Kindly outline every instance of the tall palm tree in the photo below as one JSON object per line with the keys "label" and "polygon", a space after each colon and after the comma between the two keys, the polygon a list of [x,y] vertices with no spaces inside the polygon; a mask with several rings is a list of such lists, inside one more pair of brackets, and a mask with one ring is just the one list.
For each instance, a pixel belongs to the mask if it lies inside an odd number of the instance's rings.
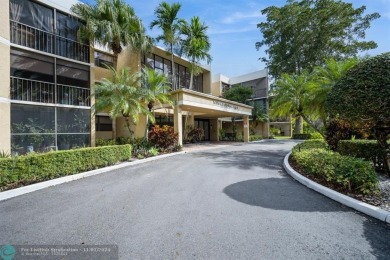
{"label": "tall palm tree", "polygon": [[164,105],[172,106],[173,102],[170,98],[170,92],[171,88],[170,88],[168,80],[164,74],[158,73],[153,69],[147,68],[142,69],[142,82],[144,93],[142,96],[142,100],[143,104],[147,106],[150,113],[146,117],[145,140],[148,136],[147,134],[148,132],[149,120],[154,124],[155,120],[152,111],[156,104],[160,107]]}
{"label": "tall palm tree", "polygon": [[292,114],[299,121],[296,125],[296,133],[300,133],[301,125],[301,118],[305,121],[323,136],[323,134],[309,118],[318,116],[313,111],[312,96],[315,90],[316,86],[312,80],[312,75],[305,71],[304,71],[299,75],[282,74],[280,78],[275,83],[275,87],[272,92],[273,98],[271,106],[271,114],[276,117],[281,116],[289,116]]}
{"label": "tall palm tree", "polygon": [[166,2],[161,2],[154,12],[156,19],[151,22],[150,27],[151,29],[157,26],[162,30],[162,34],[155,38],[158,41],[163,41],[165,45],[169,48],[169,53],[171,54],[172,78],[172,88],[176,90],[176,78],[174,62],[174,48],[180,41],[180,24],[184,21],[178,18],[177,15],[181,7],[181,3],[174,3],[170,4]]}
{"label": "tall palm tree", "polygon": [[79,38],[92,44],[97,43],[103,46],[107,46],[112,51],[116,58],[123,49],[124,47],[131,46],[136,52],[143,52],[148,50],[151,48],[152,42],[151,38],[146,35],[144,27],[141,20],[135,14],[134,9],[122,0],[96,0],[96,4],[77,3],[71,7],[71,11],[85,21],[84,25],[80,27],[78,34]]}
{"label": "tall palm tree", "polygon": [[185,37],[183,41],[183,49],[186,56],[190,58],[191,64],[191,71],[190,84],[189,89],[193,89],[193,76],[199,74],[201,71],[199,65],[198,65],[200,60],[206,60],[208,64],[213,59],[209,53],[210,47],[210,42],[207,33],[208,26],[201,22],[199,16],[194,16],[191,20],[190,24],[184,21],[181,25],[181,32]]}
{"label": "tall palm tree", "polygon": [[140,113],[148,116],[152,116],[151,112],[143,105],[142,100],[145,93],[140,86],[141,73],[136,73],[132,74],[130,68],[126,67],[116,71],[113,67],[109,67],[112,75],[110,79],[103,78],[95,87],[96,102],[94,105],[93,110],[97,112],[104,111],[109,111],[110,118],[115,119],[121,116],[125,118],[126,125],[131,136],[133,135],[133,131],[131,129],[131,119],[134,124],[138,122]]}
{"label": "tall palm tree", "polygon": [[339,80],[345,76],[348,71],[357,64],[358,60],[356,59],[350,59],[343,61],[338,62],[334,59],[330,59],[325,61],[325,65],[321,66],[315,67],[314,72],[314,80],[317,86],[314,93],[312,101],[313,107],[317,112],[322,120],[326,124],[327,117],[325,111],[325,104],[328,94]]}

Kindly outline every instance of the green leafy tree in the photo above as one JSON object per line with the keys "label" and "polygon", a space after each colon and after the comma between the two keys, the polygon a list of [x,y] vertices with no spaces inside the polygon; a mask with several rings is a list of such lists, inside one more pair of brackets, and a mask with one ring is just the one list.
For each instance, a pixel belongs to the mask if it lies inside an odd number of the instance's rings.
{"label": "green leafy tree", "polygon": [[131,137],[134,133],[131,129],[131,123],[136,124],[139,119],[139,115],[142,114],[153,117],[152,113],[148,109],[142,102],[145,92],[140,86],[141,73],[136,73],[132,74],[130,68],[126,67],[119,70],[118,71],[111,67],[109,67],[112,75],[110,79],[103,78],[99,83],[95,85],[95,93],[96,101],[92,109],[97,112],[104,111],[108,111],[111,118],[114,119],[123,116],[125,120],[125,122]]}
{"label": "green leafy tree", "polygon": [[384,161],[390,175],[390,148],[387,140],[390,133],[390,52],[362,61],[358,64],[347,73],[333,88],[329,94],[326,104],[327,109],[333,118],[339,117],[342,119],[354,122],[364,123],[370,125],[374,131],[379,145],[384,152]]}
{"label": "green leafy tree", "polygon": [[298,134],[302,133],[303,128],[302,119],[306,122],[322,135],[323,134],[312,120],[317,118],[313,111],[312,96],[316,86],[312,79],[312,75],[305,71],[304,71],[299,75],[295,74],[291,75],[287,74],[282,74],[279,79],[275,82],[275,85],[271,93],[272,97],[271,110],[271,115],[276,117],[283,116],[289,116],[291,115],[296,118],[296,122],[295,133]]}
{"label": "green leafy tree", "polygon": [[190,58],[191,64],[191,69],[190,84],[189,89],[193,89],[193,76],[198,74],[202,71],[199,65],[199,61],[206,60],[209,64],[212,59],[209,53],[210,49],[210,42],[207,33],[208,26],[201,22],[199,17],[195,15],[191,20],[190,24],[183,22],[181,28],[181,32],[185,37],[182,42],[185,55]]}
{"label": "green leafy tree", "polygon": [[253,92],[250,88],[240,85],[233,85],[226,91],[222,94],[222,97],[229,100],[245,104],[249,104],[248,103],[251,98],[253,94]]}
{"label": "green leafy tree", "polygon": [[326,126],[327,116],[325,110],[325,104],[327,97],[329,93],[336,84],[345,76],[347,72],[357,64],[357,59],[350,59],[343,61],[337,61],[332,58],[326,60],[324,66],[318,66],[314,68],[314,77],[313,81],[315,82],[316,86],[313,93],[311,103],[312,107]]}
{"label": "green leafy tree", "polygon": [[380,17],[378,13],[364,15],[366,7],[362,6],[355,9],[352,3],[347,3],[337,0],[288,0],[286,5],[281,7],[271,6],[262,10],[262,14],[266,16],[267,20],[257,25],[263,35],[263,40],[256,43],[256,48],[267,47],[265,51],[268,56],[261,59],[268,64],[270,74],[277,79],[282,73],[295,74],[299,74],[305,69],[310,71],[316,66],[322,65],[325,59],[332,58],[338,60],[349,57],[355,57],[359,51],[369,50],[377,47],[376,43],[372,41],[363,41],[366,35],[365,32],[370,26],[370,22]]}
{"label": "green leafy tree", "polygon": [[261,106],[256,103],[254,103],[252,111],[252,127],[255,128],[259,125],[259,123],[267,122],[269,119],[268,115],[264,107]]}
{"label": "green leafy tree", "polygon": [[[241,85],[233,85],[229,90],[225,91],[222,95],[223,98],[233,101],[245,104],[249,104],[249,99],[252,97],[253,93],[252,89],[249,88]],[[236,136],[237,132],[237,131],[235,123],[235,118],[233,115],[232,120],[233,128],[233,132]]]}
{"label": "green leafy tree", "polygon": [[130,46],[137,51],[145,51],[149,50],[152,44],[151,38],[147,36],[141,19],[136,16],[134,9],[122,0],[96,0],[95,4],[78,3],[72,6],[71,11],[83,19],[85,23],[78,31],[78,35],[81,40],[106,46],[111,49],[116,57],[117,57],[124,47]]}
{"label": "green leafy tree", "polygon": [[170,4],[166,2],[161,2],[154,12],[156,19],[151,22],[150,27],[151,29],[157,26],[159,28],[162,30],[162,34],[155,39],[158,41],[162,41],[169,49],[169,53],[171,54],[172,82],[173,89],[176,89],[175,71],[174,60],[174,49],[180,41],[180,27],[183,20],[177,17],[179,11],[181,7],[181,3],[174,3]]}
{"label": "green leafy tree", "polygon": [[170,88],[168,80],[164,74],[157,73],[154,69],[146,68],[142,72],[142,82],[144,92],[142,96],[142,101],[144,105],[148,107],[149,112],[150,112],[146,119],[147,124],[145,130],[145,138],[147,139],[148,135],[148,131],[149,119],[150,123],[154,123],[155,119],[152,112],[156,104],[160,107],[167,106],[173,106],[173,102],[170,98],[170,92],[171,88]]}

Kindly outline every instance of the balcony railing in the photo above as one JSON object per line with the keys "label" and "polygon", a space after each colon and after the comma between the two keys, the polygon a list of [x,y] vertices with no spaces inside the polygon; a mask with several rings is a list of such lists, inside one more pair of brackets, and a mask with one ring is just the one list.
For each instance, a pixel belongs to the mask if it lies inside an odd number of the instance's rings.
{"label": "balcony railing", "polygon": [[53,83],[39,81],[15,77],[11,77],[11,99],[16,100],[34,102],[44,103],[51,104],[60,104],[80,106],[90,106],[90,99],[88,98],[90,95],[90,89],[59,84],[57,86]]}
{"label": "balcony railing", "polygon": [[76,60],[83,62],[89,63],[89,58],[90,50],[89,46],[85,45],[69,39],[23,24],[12,20],[10,20],[10,34],[12,43],[31,48],[37,50],[49,53]]}

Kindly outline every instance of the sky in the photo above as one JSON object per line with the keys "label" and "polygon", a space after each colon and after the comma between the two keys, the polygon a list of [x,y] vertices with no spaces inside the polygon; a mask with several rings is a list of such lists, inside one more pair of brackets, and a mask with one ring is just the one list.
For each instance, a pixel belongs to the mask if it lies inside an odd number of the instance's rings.
{"label": "sky", "polygon": [[[259,60],[260,57],[265,57],[265,45],[258,52],[255,47],[255,43],[262,40],[262,35],[257,26],[257,24],[267,19],[261,14],[261,10],[272,5],[279,6],[286,4],[286,0],[215,0],[183,0],[177,1],[165,0],[170,3],[180,2],[182,6],[178,16],[189,21],[193,16],[199,16],[201,20],[209,27],[208,32],[211,43],[211,48],[210,53],[212,57],[211,68],[213,74],[220,73],[229,77],[237,76],[255,71],[267,67],[264,63]],[[371,22],[371,27],[366,32],[366,40],[374,40],[379,46],[375,49],[360,54],[376,55],[390,50],[390,0],[344,0],[353,4],[354,8],[366,5],[366,15],[377,11],[382,17]],[[137,16],[141,18],[148,30],[148,34],[153,37],[158,35],[162,32],[157,28],[149,29],[150,22],[155,19],[154,12],[161,0],[152,0],[134,1],[126,0],[134,9]],[[92,0],[82,0],[82,2],[95,2]],[[164,47],[161,42],[156,45]]]}

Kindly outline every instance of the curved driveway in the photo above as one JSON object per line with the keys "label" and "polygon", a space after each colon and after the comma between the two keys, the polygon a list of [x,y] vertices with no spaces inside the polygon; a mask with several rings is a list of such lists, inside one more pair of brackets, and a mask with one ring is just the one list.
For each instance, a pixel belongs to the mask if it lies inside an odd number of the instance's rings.
{"label": "curved driveway", "polygon": [[0,202],[0,244],[118,244],[120,259],[390,259],[390,227],[384,223],[349,209],[301,185],[286,175],[281,166],[283,158],[295,143],[291,141],[267,141],[262,143],[231,146],[179,155],[102,174],[42,190]]}

